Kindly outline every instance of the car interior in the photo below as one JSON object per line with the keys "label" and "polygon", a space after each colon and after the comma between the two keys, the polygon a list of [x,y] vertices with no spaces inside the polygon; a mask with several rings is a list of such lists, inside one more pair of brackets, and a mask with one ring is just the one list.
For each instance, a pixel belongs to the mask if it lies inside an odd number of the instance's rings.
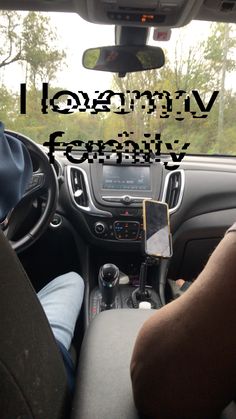
{"label": "car interior", "polygon": [[[9,294],[4,296],[9,312],[17,308],[19,294],[28,304],[24,332],[17,331],[17,314],[14,327],[7,323],[6,331],[12,328],[11,341],[7,332],[3,333],[1,342],[8,342],[2,351],[14,346],[12,361],[13,369],[17,370],[17,347],[21,344],[22,336],[32,333],[32,318],[37,326],[34,335],[52,349],[47,351],[49,359],[44,359],[44,347],[32,345],[33,356],[26,362],[34,364],[34,369],[46,370],[49,362],[50,367],[44,375],[41,395],[36,400],[33,390],[24,400],[24,388],[30,388],[30,368],[22,367],[12,381],[0,367],[1,392],[11,401],[11,413],[1,400],[1,415],[3,419],[21,418],[50,419],[68,417],[75,419],[133,419],[141,417],[134,406],[129,368],[133,346],[140,327],[154,312],[179,297],[174,282],[180,278],[192,283],[204,267],[209,257],[228,229],[236,221],[236,148],[234,144],[234,120],[232,108],[235,98],[233,70],[223,86],[219,77],[218,84],[225,92],[224,111],[218,89],[215,85],[201,96],[194,85],[196,72],[191,83],[174,88],[169,79],[169,90],[181,104],[183,113],[176,111],[173,131],[167,132],[173,104],[165,87],[156,81],[156,99],[161,101],[166,99],[165,105],[158,109],[152,127],[152,135],[142,135],[137,152],[132,135],[138,119],[126,119],[131,108],[144,95],[151,117],[154,101],[147,79],[163,70],[168,63],[165,50],[170,33],[194,22],[196,32],[201,22],[236,24],[236,0],[226,0],[68,0],[0,0],[0,11],[55,13],[63,16],[61,23],[66,36],[67,16],[72,14],[89,24],[85,37],[91,37],[91,49],[82,37],[76,40],[84,51],[83,62],[88,83],[100,83],[99,74],[116,75],[116,84],[97,89],[108,92],[108,97],[100,94],[90,107],[101,128],[94,136],[91,121],[90,136],[69,138],[68,142],[61,128],[48,126],[48,137],[34,137],[30,121],[31,102],[27,98],[27,90],[21,78],[21,114],[29,113],[17,132],[14,123],[5,123],[5,135],[23,142],[29,151],[33,165],[33,178],[23,198],[12,212],[6,232],[11,248],[2,243],[0,258],[0,278],[7,272],[9,283]],[[77,324],[70,352],[76,368],[76,380],[74,396],[65,415],[65,378],[56,349],[38,306],[29,291],[32,285],[36,293],[54,277],[75,270],[85,281],[85,291],[83,305]],[[82,103],[76,94],[84,88],[79,76],[72,95],[72,88],[46,91],[49,81],[46,77],[41,88],[42,100],[34,105],[43,113],[58,113],[70,123],[70,116]],[[148,251],[147,231],[152,222],[148,218],[152,202],[166,218],[168,248]],[[112,28],[115,44],[100,50],[95,44],[95,36],[88,31],[95,25]],[[107,106],[121,114],[120,132],[111,141],[103,133],[112,129],[114,123],[102,112]],[[202,147],[188,145],[195,142],[190,131],[192,125],[197,126],[203,140],[208,128],[215,132],[215,139],[210,133]],[[223,410],[219,419],[236,419],[236,406],[233,402]],[[140,73],[145,74],[142,85],[124,84],[127,76]],[[20,279],[24,276],[15,259],[15,251],[31,283],[27,283],[22,291],[19,287]],[[120,92],[125,85],[127,97],[135,88],[136,100],[132,94],[125,105],[121,96],[114,98],[120,82]],[[158,40],[167,39],[153,46],[147,46],[152,28]],[[209,116],[218,107],[218,133]],[[180,131],[186,143],[174,149],[171,140],[177,140]],[[214,146],[219,130],[224,148]],[[227,144],[221,124],[223,116],[229,139]],[[84,95],[86,105],[79,114],[78,123],[89,107]],[[191,90],[192,109],[186,92],[187,88]],[[40,403],[50,406],[44,411],[40,411]],[[183,115],[187,118],[186,127],[180,120]],[[59,98],[64,95],[68,96],[63,105]],[[195,44],[195,32],[189,42]],[[151,132],[151,123],[143,128]],[[154,148],[149,147],[150,136]],[[168,71],[163,76],[168,82]],[[53,368],[57,376],[50,375]],[[131,58],[139,58],[138,63]]]}

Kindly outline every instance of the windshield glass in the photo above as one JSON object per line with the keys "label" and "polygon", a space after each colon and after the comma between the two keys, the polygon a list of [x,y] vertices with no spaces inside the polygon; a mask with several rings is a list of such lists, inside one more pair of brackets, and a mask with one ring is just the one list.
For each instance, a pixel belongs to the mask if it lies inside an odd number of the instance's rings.
{"label": "windshield glass", "polygon": [[51,133],[61,130],[63,141],[80,140],[84,142],[115,139],[121,142],[128,138],[140,144],[148,139],[149,143],[157,141],[161,144],[161,152],[165,153],[174,148],[180,150],[185,147],[187,153],[235,155],[236,151],[235,133],[236,129],[234,110],[236,106],[236,98],[234,85],[236,66],[236,41],[234,25],[196,21],[183,28],[173,30],[169,41],[153,41],[153,29],[150,33],[149,44],[163,48],[165,53],[165,65],[161,69],[130,73],[123,77],[119,77],[115,73],[87,70],[82,67],[82,57],[84,49],[114,44],[114,26],[95,25],[82,20],[77,14],[56,13],[0,12],[0,45],[1,49],[0,68],[0,89],[1,97],[0,118],[4,123],[6,128],[23,133],[37,142],[42,144],[48,141]]}

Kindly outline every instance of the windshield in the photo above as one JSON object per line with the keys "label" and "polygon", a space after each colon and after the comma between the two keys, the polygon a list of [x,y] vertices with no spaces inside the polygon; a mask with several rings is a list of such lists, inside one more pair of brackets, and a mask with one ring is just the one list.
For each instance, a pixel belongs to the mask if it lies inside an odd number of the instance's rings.
{"label": "windshield", "polygon": [[1,97],[0,118],[4,123],[6,128],[23,133],[37,142],[42,144],[48,141],[51,133],[61,131],[62,141],[80,140],[84,142],[115,139],[120,142],[128,138],[139,144],[148,139],[152,145],[158,140],[161,152],[165,153],[174,148],[178,150],[185,149],[188,154],[221,154],[232,155],[236,154],[236,127],[234,111],[236,104],[235,86],[236,56],[236,41],[234,25],[196,21],[183,28],[173,30],[169,41],[153,41],[153,29],[150,34],[149,44],[163,48],[165,53],[165,66],[160,69],[126,74],[123,78],[114,73],[87,70],[82,67],[82,57],[84,49],[114,44],[114,26],[95,25],[82,20],[77,14],[59,13],[11,12],[0,12],[0,45],[1,49],[0,68],[0,89]]}

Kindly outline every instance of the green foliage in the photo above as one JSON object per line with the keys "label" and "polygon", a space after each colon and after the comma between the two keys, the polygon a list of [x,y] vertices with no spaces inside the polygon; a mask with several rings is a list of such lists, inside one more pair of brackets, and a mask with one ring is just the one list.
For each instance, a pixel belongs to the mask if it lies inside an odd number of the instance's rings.
{"label": "green foliage", "polygon": [[[92,140],[90,139],[96,140],[104,137],[106,124],[102,123],[104,118],[100,113],[96,116],[84,113],[77,113],[66,115],[55,112],[53,112],[50,108],[47,115],[42,114],[41,109],[41,102],[42,94],[41,90],[33,88],[27,91],[27,110],[26,115],[20,115],[19,97],[10,95],[5,88],[0,89],[0,95],[2,95],[4,106],[0,114],[0,120],[4,121],[6,128],[21,132],[33,139],[37,142],[42,144],[48,140],[50,134],[55,131],[64,131],[63,141],[70,141],[74,139],[81,139],[85,141]],[[56,92],[63,90],[61,87],[49,87],[49,97],[53,97]]]}
{"label": "green foliage", "polygon": [[[191,111],[198,110],[193,101],[192,90],[198,90],[205,105],[214,90],[220,90],[220,94],[207,118],[194,119],[190,113],[184,113],[183,101],[173,101],[173,111],[168,118],[160,118],[162,107],[165,103],[164,99],[157,102],[158,106],[152,114],[148,114],[148,104],[146,94],[136,103],[135,110],[125,115],[113,113],[99,113],[95,115],[77,112],[71,115],[65,115],[49,111],[48,115],[42,115],[41,110],[41,93],[38,88],[38,81],[52,80],[56,75],[56,71],[66,55],[58,49],[56,42],[57,36],[48,18],[43,15],[33,12],[28,13],[24,19],[9,12],[1,12],[0,17],[0,24],[2,60],[2,67],[9,65],[16,60],[27,62],[28,79],[30,86],[27,92],[27,115],[20,115],[19,106],[19,96],[14,94],[3,85],[0,89],[1,104],[0,109],[0,117],[8,128],[24,133],[38,142],[42,143],[47,140],[51,132],[60,130],[65,132],[64,140],[81,139],[85,141],[102,139],[107,140],[113,138],[118,139],[117,134],[126,131],[135,133],[130,137],[140,143],[143,139],[143,133],[150,133],[153,138],[155,133],[161,133],[163,142],[180,140],[175,149],[180,149],[182,144],[186,142],[192,143],[187,153],[217,153],[236,154],[236,131],[234,110],[236,106],[236,93],[226,88],[225,78],[236,69],[236,64],[233,58],[236,47],[236,42],[231,25],[216,23],[212,25],[208,38],[188,48],[180,37],[175,47],[174,55],[170,57],[166,52],[166,65],[159,70],[152,70],[143,72],[129,73],[123,79],[114,74],[111,89],[116,92],[137,91],[161,92],[166,91],[173,93],[178,90],[184,90],[190,94],[191,106]],[[177,121],[175,117],[178,110],[183,112],[184,121]],[[50,88],[49,97],[63,88]],[[126,109],[130,107],[131,95],[126,95]],[[117,99],[114,99],[113,108],[117,107]],[[20,43],[18,35],[20,31],[22,35]],[[182,30],[186,37],[185,28]]]}
{"label": "green foliage", "polygon": [[20,15],[18,13],[11,11],[0,11],[0,31],[1,47],[1,51],[0,68],[4,67],[12,63],[20,60],[23,58],[22,51],[22,44],[21,39],[18,34],[21,21]]}
{"label": "green foliage", "polygon": [[236,64],[235,59],[232,58],[232,53],[236,47],[236,43],[235,34],[233,34],[233,29],[232,25],[221,23],[213,23],[211,29],[211,33],[206,42],[205,49],[205,54],[204,58],[209,62],[208,69],[213,76],[217,79],[217,75],[221,72],[223,64],[226,64],[226,72],[232,72],[236,68]]}
{"label": "green foliage", "polygon": [[4,87],[0,87],[0,96],[1,100],[0,115],[0,121],[4,121],[6,127],[8,127],[13,123],[16,113],[16,98],[13,93],[9,91],[3,86]]}
{"label": "green foliage", "polygon": [[19,13],[8,11],[0,11],[0,25],[1,53],[0,68],[5,67],[15,62],[27,63],[27,70],[28,82],[35,87],[37,81],[47,80],[51,80],[55,79],[57,71],[60,67],[65,57],[65,52],[59,50],[56,45],[57,39],[55,31],[51,26],[50,22],[50,18],[40,13],[30,12],[24,17]]}
{"label": "green foliage", "polygon": [[[183,90],[189,93],[191,104],[191,111],[197,111],[196,104],[193,100],[192,90],[198,90],[204,103],[208,102],[210,96],[214,90],[220,90],[220,94],[211,111],[206,119],[193,119],[191,113],[183,113],[184,121],[175,121],[176,111],[183,111],[183,105],[181,101],[173,100],[173,111],[167,119],[160,119],[160,104],[153,114],[149,115],[143,112],[141,106],[136,110],[135,115],[124,116],[124,123],[127,131],[135,131],[141,139],[143,132],[149,132],[154,136],[155,132],[161,133],[163,142],[178,140],[182,143],[190,141],[189,153],[236,153],[236,143],[234,139],[236,133],[235,118],[233,112],[236,105],[236,95],[225,89],[225,76],[236,69],[236,61],[232,58],[236,47],[236,42],[231,24],[214,23],[211,27],[211,32],[207,39],[187,48],[184,41],[184,37],[180,36],[175,46],[174,59],[170,60],[167,55],[166,65],[160,70],[152,70],[147,72],[128,74],[123,80],[114,75],[113,82],[113,88],[119,91],[134,90],[138,87],[140,91],[150,90],[152,92],[159,91],[168,91],[173,93],[178,90]],[[186,36],[185,29],[181,31]]]}
{"label": "green foliage", "polygon": [[62,61],[65,57],[65,53],[56,48],[55,43],[57,38],[55,32],[50,25],[50,19],[46,16],[30,11],[24,19],[23,24],[22,37],[24,46],[23,49],[23,59],[28,63],[30,83],[35,87],[37,78],[40,80],[53,80]]}

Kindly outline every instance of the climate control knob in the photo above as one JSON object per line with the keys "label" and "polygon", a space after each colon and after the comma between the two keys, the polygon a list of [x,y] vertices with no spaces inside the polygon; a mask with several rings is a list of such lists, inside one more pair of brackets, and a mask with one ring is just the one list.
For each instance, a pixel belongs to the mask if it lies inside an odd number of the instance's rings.
{"label": "climate control knob", "polygon": [[96,222],[94,228],[95,232],[99,235],[100,235],[104,234],[107,228],[105,223],[101,222]]}

